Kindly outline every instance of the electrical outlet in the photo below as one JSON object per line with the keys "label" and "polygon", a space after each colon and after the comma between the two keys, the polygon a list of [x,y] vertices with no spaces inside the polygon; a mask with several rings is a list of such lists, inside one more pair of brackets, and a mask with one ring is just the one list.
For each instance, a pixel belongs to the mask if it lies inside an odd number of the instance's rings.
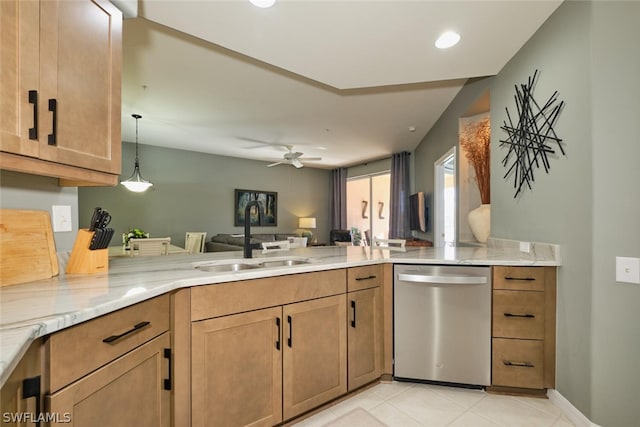
{"label": "electrical outlet", "polygon": [[616,257],[616,282],[630,283],[635,284],[640,284],[640,258],[622,257]]}
{"label": "electrical outlet", "polygon": [[520,243],[519,241],[519,248],[520,252],[529,253],[530,253],[530,246],[531,246],[530,242],[525,242],[521,241]]}
{"label": "electrical outlet", "polygon": [[71,206],[67,205],[52,205],[52,224],[54,232],[68,232],[72,231],[71,212]]}

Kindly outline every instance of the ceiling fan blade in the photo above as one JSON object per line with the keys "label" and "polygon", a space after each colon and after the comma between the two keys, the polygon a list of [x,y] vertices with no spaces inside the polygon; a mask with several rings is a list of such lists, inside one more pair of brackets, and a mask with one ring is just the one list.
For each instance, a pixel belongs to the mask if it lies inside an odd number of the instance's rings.
{"label": "ceiling fan blade", "polygon": [[267,167],[271,167],[279,165],[283,163],[284,162],[275,162],[277,163],[268,164]]}
{"label": "ceiling fan blade", "polygon": [[300,157],[302,158],[298,158],[298,160],[311,161],[318,161],[323,159],[320,157]]}
{"label": "ceiling fan blade", "polygon": [[289,154],[289,158],[294,159],[300,158],[304,153],[298,152],[294,152]]}
{"label": "ceiling fan blade", "polygon": [[297,159],[292,159],[291,164],[297,168],[302,168],[304,165]]}

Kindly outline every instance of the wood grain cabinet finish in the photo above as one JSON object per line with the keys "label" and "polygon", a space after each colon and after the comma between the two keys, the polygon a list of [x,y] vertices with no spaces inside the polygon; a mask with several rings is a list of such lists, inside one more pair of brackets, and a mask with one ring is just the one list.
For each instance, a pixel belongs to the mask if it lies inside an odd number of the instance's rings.
{"label": "wood grain cabinet finish", "polygon": [[0,85],[0,160],[2,169],[62,178],[69,185],[91,184],[116,185],[121,167],[121,56],[122,14],[106,0],[65,0],[31,1],[8,0],[0,2],[2,25],[2,81]]}
{"label": "wood grain cabinet finish", "polygon": [[2,418],[2,426],[13,427],[29,427],[37,425],[30,420],[15,418],[17,415],[26,413],[33,414],[37,414],[42,408],[42,344],[40,340],[36,340],[31,345],[19,363],[8,378],[0,391],[0,415]]}
{"label": "wood grain cabinet finish", "polygon": [[501,267],[493,267],[492,386],[525,389],[540,389],[551,388],[555,386],[556,271],[555,267]]}
{"label": "wood grain cabinet finish", "polygon": [[65,414],[69,414],[69,422],[51,423],[51,426],[63,426],[84,427],[109,426],[169,427],[171,423],[171,391],[165,389],[165,379],[170,381],[169,370],[169,361],[165,356],[165,349],[170,348],[170,333],[167,332],[106,365],[96,371],[47,397],[47,412],[59,414],[61,422],[65,420]]}
{"label": "wood grain cabinet finish", "polygon": [[381,288],[377,286],[372,288],[347,293],[347,309],[349,314],[347,322],[348,374],[348,390],[352,391],[368,383],[380,378],[382,371],[382,353],[383,349],[382,324],[382,309]]}

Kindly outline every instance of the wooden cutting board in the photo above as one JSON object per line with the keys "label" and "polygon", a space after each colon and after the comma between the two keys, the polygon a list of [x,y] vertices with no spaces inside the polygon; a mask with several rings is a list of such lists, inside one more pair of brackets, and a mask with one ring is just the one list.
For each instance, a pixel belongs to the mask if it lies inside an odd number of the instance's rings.
{"label": "wooden cutting board", "polygon": [[3,286],[49,278],[58,274],[58,264],[50,217],[48,211],[0,209],[0,286]]}

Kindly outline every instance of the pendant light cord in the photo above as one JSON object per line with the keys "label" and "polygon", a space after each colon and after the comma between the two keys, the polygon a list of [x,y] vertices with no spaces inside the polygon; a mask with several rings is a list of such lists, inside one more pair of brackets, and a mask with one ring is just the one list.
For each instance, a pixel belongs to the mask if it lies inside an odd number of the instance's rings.
{"label": "pendant light cord", "polygon": [[136,120],[136,124],[135,143],[135,166],[139,166],[138,147],[138,121],[142,116],[138,114],[132,114],[132,115]]}

